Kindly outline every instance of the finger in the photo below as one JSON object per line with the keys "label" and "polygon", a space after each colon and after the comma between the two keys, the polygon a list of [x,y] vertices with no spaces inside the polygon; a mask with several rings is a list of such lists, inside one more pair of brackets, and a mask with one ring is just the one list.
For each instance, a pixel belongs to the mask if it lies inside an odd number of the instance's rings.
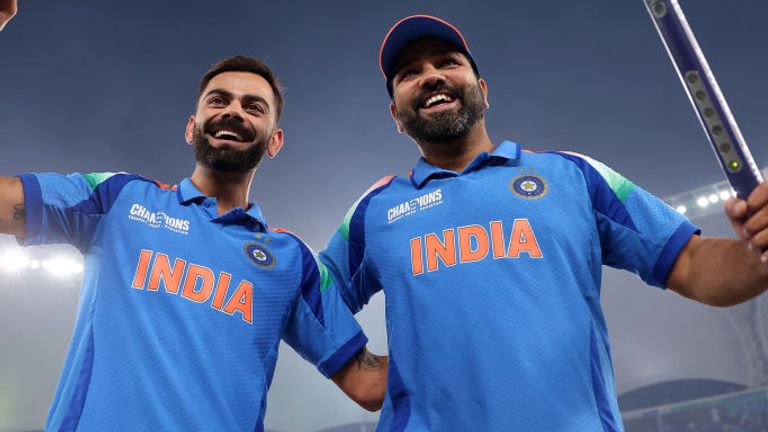
{"label": "finger", "polygon": [[768,228],[753,235],[750,239],[748,243],[750,250],[754,250],[761,251],[768,249]]}
{"label": "finger", "polygon": [[743,223],[743,228],[749,236],[753,236],[762,231],[768,230],[768,207],[764,207],[755,213],[751,214],[748,220]]}
{"label": "finger", "polygon": [[756,187],[749,196],[747,201],[749,213],[752,214],[756,213],[767,206],[768,206],[768,182],[763,182]]}
{"label": "finger", "polygon": [[747,211],[747,205],[745,201],[735,198],[730,198],[725,205],[725,212],[731,223],[735,231],[741,238],[745,238],[742,225]]}

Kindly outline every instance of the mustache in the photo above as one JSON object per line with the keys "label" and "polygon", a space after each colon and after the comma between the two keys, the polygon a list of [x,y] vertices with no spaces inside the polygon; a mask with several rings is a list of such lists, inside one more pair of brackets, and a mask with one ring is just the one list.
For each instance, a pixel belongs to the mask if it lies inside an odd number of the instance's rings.
{"label": "mustache", "polygon": [[255,140],[256,136],[255,132],[245,126],[242,122],[232,118],[226,118],[216,121],[211,121],[206,124],[203,129],[204,133],[213,136],[217,132],[223,129],[233,131],[242,137],[244,142],[251,142]]}

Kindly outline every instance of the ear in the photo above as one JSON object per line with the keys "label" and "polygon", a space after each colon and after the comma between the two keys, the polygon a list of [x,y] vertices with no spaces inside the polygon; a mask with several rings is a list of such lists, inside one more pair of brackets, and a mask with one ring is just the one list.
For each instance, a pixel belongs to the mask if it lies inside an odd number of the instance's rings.
{"label": "ear", "polygon": [[273,158],[276,156],[283,146],[284,142],[284,134],[283,130],[278,128],[273,131],[269,141],[267,145],[267,152],[268,157]]}
{"label": "ear", "polygon": [[191,145],[193,144],[193,140],[195,123],[195,116],[191,115],[189,118],[188,122],[185,129],[185,139],[188,144]]}
{"label": "ear", "polygon": [[479,81],[480,86],[483,93],[485,108],[489,110],[490,106],[488,99],[488,86],[485,80],[481,78]]}
{"label": "ear", "polygon": [[404,129],[397,117],[395,105],[393,101],[390,105],[390,113],[392,118],[396,125],[397,129],[400,134],[404,133]]}

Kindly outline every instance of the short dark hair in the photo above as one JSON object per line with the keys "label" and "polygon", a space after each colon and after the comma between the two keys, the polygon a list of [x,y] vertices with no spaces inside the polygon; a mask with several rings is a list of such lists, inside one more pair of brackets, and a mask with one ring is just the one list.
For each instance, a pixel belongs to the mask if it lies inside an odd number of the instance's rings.
{"label": "short dark hair", "polygon": [[260,60],[256,58],[242,55],[238,55],[222,59],[212,66],[201,79],[197,95],[198,100],[209,83],[215,76],[227,72],[249,72],[260,76],[268,82],[274,94],[276,117],[276,123],[278,123],[282,114],[284,103],[284,96],[282,86],[277,78],[270,68]]}

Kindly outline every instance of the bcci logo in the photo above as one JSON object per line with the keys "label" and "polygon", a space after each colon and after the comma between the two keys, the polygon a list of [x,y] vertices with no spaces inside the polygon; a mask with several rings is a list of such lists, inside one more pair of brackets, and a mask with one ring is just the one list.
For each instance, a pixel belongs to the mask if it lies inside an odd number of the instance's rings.
{"label": "bcci logo", "polygon": [[532,174],[526,174],[514,178],[510,183],[510,188],[512,192],[521,197],[527,199],[538,199],[544,197],[548,191],[548,186],[545,180],[540,176]]}
{"label": "bcci logo", "polygon": [[244,248],[244,252],[251,261],[258,266],[264,269],[270,269],[276,265],[276,259],[272,253],[263,244],[252,242],[246,244]]}

